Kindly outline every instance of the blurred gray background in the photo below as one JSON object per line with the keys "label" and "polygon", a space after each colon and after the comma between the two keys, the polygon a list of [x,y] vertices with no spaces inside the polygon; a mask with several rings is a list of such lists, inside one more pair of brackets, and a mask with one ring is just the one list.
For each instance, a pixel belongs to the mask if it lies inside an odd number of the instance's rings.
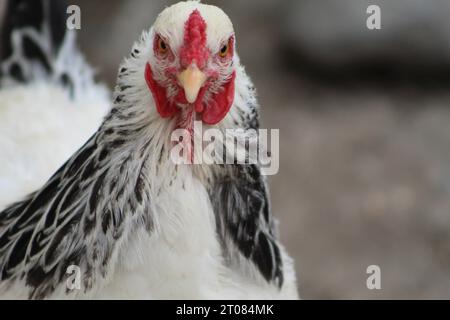
{"label": "blurred gray background", "polygon": [[[309,299],[450,298],[450,6],[449,0],[284,0],[217,1],[203,1],[220,6],[229,15],[235,26],[239,54],[257,88],[262,111],[263,128],[280,128],[280,172],[270,179],[273,212],[280,221],[281,239],[295,260],[301,296]],[[176,1],[112,0],[80,0],[71,2],[80,5],[82,13],[82,28],[79,33],[79,40],[89,62],[96,67],[99,79],[113,87],[118,65],[144,29],[150,27],[159,11]],[[373,263],[381,268],[381,290],[368,290],[366,286],[366,268]],[[366,29],[367,8],[370,3],[381,7],[381,30]]]}

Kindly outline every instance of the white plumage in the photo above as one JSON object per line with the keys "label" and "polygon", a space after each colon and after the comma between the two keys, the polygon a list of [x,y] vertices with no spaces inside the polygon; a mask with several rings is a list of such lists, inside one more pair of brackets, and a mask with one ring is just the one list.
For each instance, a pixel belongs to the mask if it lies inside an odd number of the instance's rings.
{"label": "white plumage", "polygon": [[27,85],[22,85],[0,90],[0,190],[0,210],[8,204],[21,198],[43,185],[47,180],[97,129],[108,107],[105,93],[89,99],[72,100],[61,86],[40,82]]}

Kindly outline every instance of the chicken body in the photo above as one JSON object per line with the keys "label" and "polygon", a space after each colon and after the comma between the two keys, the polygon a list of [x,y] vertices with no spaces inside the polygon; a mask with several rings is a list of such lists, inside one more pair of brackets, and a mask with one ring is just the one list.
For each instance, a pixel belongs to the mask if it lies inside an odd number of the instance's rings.
{"label": "chicken body", "polygon": [[194,118],[202,118],[206,128],[214,128],[222,132],[229,128],[258,128],[258,108],[253,87],[234,50],[234,34],[230,20],[220,9],[191,1],[177,4],[164,10],[150,30],[145,32],[131,50],[131,54],[120,67],[113,108],[97,131],[42,187],[25,199],[0,212],[0,297],[42,299],[67,298],[212,299],[298,299],[293,262],[277,239],[276,226],[271,212],[266,181],[258,164],[178,164],[170,157],[174,142],[170,139],[175,128],[192,129]]}

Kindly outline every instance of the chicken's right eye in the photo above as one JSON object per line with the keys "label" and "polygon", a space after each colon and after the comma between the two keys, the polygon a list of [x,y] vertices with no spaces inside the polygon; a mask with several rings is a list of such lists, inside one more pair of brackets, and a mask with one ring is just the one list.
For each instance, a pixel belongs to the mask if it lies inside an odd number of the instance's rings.
{"label": "chicken's right eye", "polygon": [[168,51],[168,46],[162,38],[159,38],[158,41],[158,47],[159,53],[164,54]]}

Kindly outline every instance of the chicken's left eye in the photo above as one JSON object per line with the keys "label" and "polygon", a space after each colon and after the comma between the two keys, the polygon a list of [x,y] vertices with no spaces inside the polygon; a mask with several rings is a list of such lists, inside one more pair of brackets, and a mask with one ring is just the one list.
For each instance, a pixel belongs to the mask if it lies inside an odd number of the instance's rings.
{"label": "chicken's left eye", "polygon": [[223,46],[222,47],[219,52],[219,54],[221,57],[225,57],[227,54],[229,50],[229,46],[230,45],[226,44]]}

